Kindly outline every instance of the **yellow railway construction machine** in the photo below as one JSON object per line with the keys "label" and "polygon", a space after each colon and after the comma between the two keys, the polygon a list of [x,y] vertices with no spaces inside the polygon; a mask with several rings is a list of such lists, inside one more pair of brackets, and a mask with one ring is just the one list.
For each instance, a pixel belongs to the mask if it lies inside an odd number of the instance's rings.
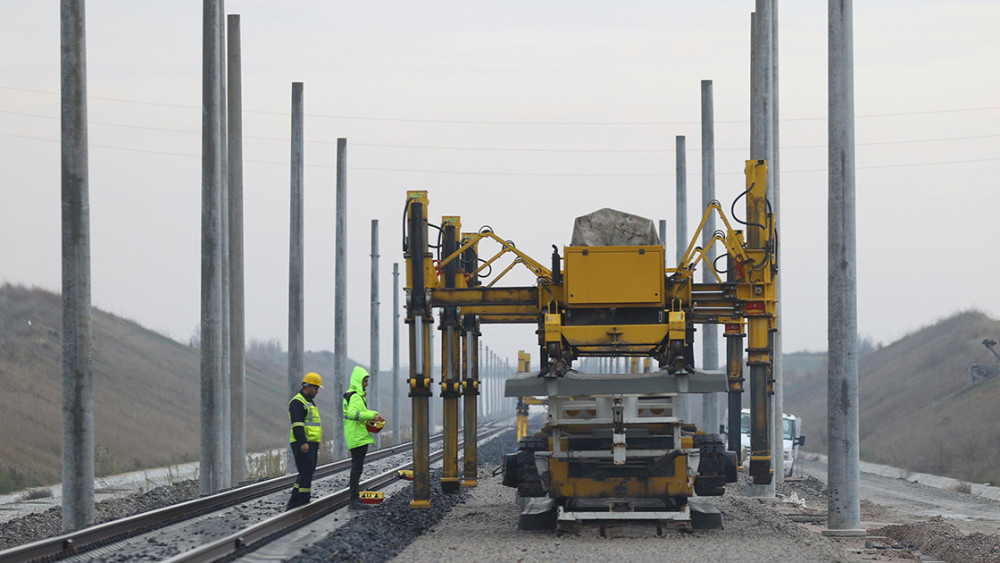
{"label": "yellow railway construction machine", "polygon": [[[733,217],[739,199],[745,199],[744,230],[734,229],[717,201],[710,204],[680,264],[666,269],[663,247],[653,229],[629,222],[639,218],[621,212],[601,229],[594,220],[589,235],[553,253],[549,269],[486,228],[474,233],[463,233],[457,216],[444,216],[439,230],[436,259],[429,250],[426,191],[408,191],[404,245],[410,357],[409,394],[412,399],[414,471],[412,507],[430,507],[428,402],[432,394],[429,339],[434,309],[440,309],[444,452],[441,486],[446,494],[477,483],[475,439],[480,323],[523,323],[536,325],[541,370],[528,373],[527,362],[506,382],[505,396],[544,398],[548,420],[537,433],[520,438],[517,452],[505,457],[503,483],[517,489],[522,528],[551,527],[564,522],[630,520],[643,519],[699,527],[689,497],[722,495],[725,482],[736,480],[740,434],[730,432],[728,449],[718,434],[704,432],[678,417],[676,400],[679,393],[729,392],[729,428],[739,428],[744,360],[749,365],[752,418],[749,472],[754,484],[769,484],[772,477],[768,424],[771,414],[773,334],[775,330],[776,226],[766,195],[766,162],[752,159],[746,163],[746,190],[732,203]],[[724,373],[696,370],[693,346],[695,324],[724,323],[728,364]],[[651,373],[586,374],[573,369],[574,360],[590,357],[652,358],[659,370]],[[725,228],[714,233],[711,242],[725,247],[726,281],[697,242],[711,213],[719,214]],[[529,269],[536,279],[534,286],[502,287],[497,284],[518,263]],[[457,460],[458,399],[464,399],[465,445],[463,473],[460,477]],[[489,259],[479,258],[479,242],[493,239],[501,249]],[[483,285],[499,257],[513,255],[511,264]],[[694,276],[697,265],[713,272],[716,283],[697,283]],[[652,236],[635,238],[643,230]]]}

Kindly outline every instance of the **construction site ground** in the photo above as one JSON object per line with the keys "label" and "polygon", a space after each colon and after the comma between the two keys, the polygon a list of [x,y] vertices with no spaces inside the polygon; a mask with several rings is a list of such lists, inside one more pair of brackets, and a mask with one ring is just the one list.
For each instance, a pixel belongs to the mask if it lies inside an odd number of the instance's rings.
{"label": "construction site ground", "polygon": [[618,559],[626,552],[628,561],[685,561],[711,554],[714,561],[970,561],[1000,561],[1000,501],[870,473],[861,474],[861,527],[867,533],[858,537],[829,537],[827,531],[827,494],[825,464],[820,461],[801,461],[795,476],[778,485],[774,498],[747,497],[745,476],[741,473],[739,482],[727,485],[726,496],[706,498],[721,510],[726,521],[722,530],[667,531],[658,536],[655,526],[631,524],[583,527],[573,532],[516,530],[517,514],[511,489],[500,486],[496,477],[481,475],[480,485],[437,526],[423,534],[397,556],[396,560],[437,562],[479,560],[502,561],[539,561],[558,556],[578,561],[606,561]]}

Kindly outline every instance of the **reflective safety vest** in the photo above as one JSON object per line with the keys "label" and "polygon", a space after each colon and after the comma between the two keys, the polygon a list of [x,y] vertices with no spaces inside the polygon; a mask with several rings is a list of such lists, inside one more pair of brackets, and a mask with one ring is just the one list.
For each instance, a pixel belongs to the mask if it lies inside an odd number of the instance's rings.
{"label": "reflective safety vest", "polygon": [[[318,408],[314,403],[310,402],[299,392],[292,399],[289,404],[294,401],[298,401],[302,403],[306,411],[305,421],[301,422],[291,422],[290,437],[290,443],[295,443],[294,428],[298,426],[304,427],[306,439],[307,442],[322,442],[322,427],[321,420]],[[291,413],[289,409],[289,419],[291,419]]]}

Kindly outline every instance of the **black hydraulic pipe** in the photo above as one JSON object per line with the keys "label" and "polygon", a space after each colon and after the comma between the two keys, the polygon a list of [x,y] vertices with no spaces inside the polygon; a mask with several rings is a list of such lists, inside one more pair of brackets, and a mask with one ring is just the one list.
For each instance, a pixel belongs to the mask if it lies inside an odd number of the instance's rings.
{"label": "black hydraulic pipe", "polygon": [[558,285],[563,283],[563,278],[561,270],[561,261],[557,246],[552,244],[553,250],[551,261],[552,263],[552,284]]}

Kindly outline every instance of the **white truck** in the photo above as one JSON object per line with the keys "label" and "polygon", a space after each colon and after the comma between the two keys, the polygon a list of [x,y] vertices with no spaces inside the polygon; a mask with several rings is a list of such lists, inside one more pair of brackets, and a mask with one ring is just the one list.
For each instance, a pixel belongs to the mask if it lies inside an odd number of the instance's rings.
{"label": "white truck", "polygon": [[[784,472],[786,477],[792,476],[799,448],[804,445],[804,437],[801,433],[802,419],[791,414],[783,413],[783,446]],[[741,460],[743,464],[748,464],[750,455],[750,409],[741,409]]]}

